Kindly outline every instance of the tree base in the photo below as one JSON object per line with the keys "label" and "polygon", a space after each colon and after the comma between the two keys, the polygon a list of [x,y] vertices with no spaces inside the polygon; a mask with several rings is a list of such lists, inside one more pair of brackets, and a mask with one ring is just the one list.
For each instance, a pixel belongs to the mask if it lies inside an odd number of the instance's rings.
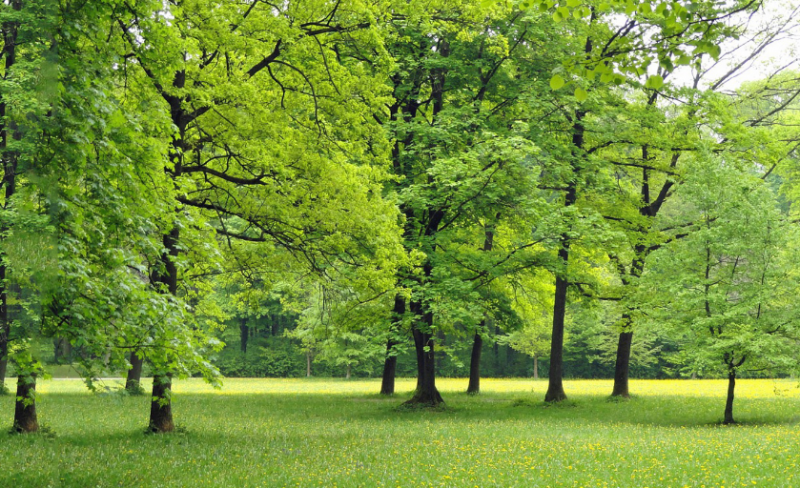
{"label": "tree base", "polygon": [[548,390],[545,396],[545,402],[552,403],[560,402],[568,399],[563,389],[548,389]]}
{"label": "tree base", "polygon": [[168,433],[175,430],[171,408],[171,378],[162,376],[156,376],[153,381],[153,387],[151,408],[149,425],[147,430],[152,433]]}
{"label": "tree base", "polygon": [[35,403],[36,375],[34,374],[28,376],[20,376],[18,379],[16,395],[15,412],[12,432],[21,433],[34,433],[38,431],[39,427]]}
{"label": "tree base", "polygon": [[438,389],[435,389],[431,392],[426,392],[419,390],[415,391],[414,396],[402,404],[402,406],[407,407],[423,408],[427,407],[434,408],[442,406],[444,401],[438,391]]}

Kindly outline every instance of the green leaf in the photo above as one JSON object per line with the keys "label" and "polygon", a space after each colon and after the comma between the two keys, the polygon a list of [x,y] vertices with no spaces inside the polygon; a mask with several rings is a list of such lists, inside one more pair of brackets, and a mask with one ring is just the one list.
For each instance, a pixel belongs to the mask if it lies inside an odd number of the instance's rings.
{"label": "green leaf", "polygon": [[550,82],[550,86],[552,90],[557,90],[564,86],[565,85],[565,81],[560,75],[556,74],[551,78]]}
{"label": "green leaf", "polygon": [[658,75],[653,75],[648,78],[645,84],[645,88],[655,89],[655,90],[659,89],[664,85],[664,81],[662,77]]}
{"label": "green leaf", "polygon": [[588,93],[582,88],[579,87],[575,89],[574,95],[577,101],[581,102],[585,101],[588,97]]}

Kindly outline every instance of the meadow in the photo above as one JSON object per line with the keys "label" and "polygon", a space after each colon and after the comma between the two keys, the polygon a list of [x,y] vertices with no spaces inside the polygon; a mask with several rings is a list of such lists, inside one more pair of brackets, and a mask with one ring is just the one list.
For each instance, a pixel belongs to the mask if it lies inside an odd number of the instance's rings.
{"label": "meadow", "polygon": [[[42,435],[0,435],[0,487],[303,487],[410,486],[441,487],[686,487],[800,486],[800,389],[794,380],[739,380],[735,414],[740,425],[721,427],[726,382],[713,380],[631,381],[633,397],[630,401],[609,401],[611,381],[566,381],[569,402],[556,406],[543,404],[546,381],[484,379],[480,396],[465,396],[466,379],[442,379],[438,383],[448,407],[436,412],[397,409],[413,388],[413,379],[398,380],[398,396],[385,399],[376,394],[380,380],[230,379],[218,391],[195,379],[175,382],[173,409],[182,432],[170,435],[145,435],[149,397],[128,397],[114,392],[115,382],[105,381],[111,392],[90,394],[78,380],[42,380],[39,389],[39,419],[52,433]],[[0,398],[2,422],[10,427],[14,398],[6,395]]]}

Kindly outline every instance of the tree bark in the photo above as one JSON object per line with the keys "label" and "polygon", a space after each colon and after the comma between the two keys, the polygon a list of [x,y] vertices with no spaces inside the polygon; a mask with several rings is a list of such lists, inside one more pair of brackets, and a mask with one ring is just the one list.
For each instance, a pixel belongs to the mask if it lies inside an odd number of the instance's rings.
{"label": "tree bark", "polygon": [[139,356],[136,351],[135,351],[130,354],[129,362],[130,361],[132,367],[127,373],[125,388],[129,393],[140,393],[141,389],[140,384],[144,359],[145,358]]}
{"label": "tree bark", "polygon": [[540,379],[539,378],[538,365],[538,358],[535,354],[533,358],[534,359],[534,363],[533,378],[536,380]]}
{"label": "tree bark", "polygon": [[240,326],[240,348],[242,353],[247,353],[247,348],[249,336],[249,329],[246,318],[242,318]]}
{"label": "tree bark", "polygon": [[733,410],[734,394],[736,374],[736,370],[730,367],[728,377],[728,384],[726,404],[724,414],[724,419],[723,424],[727,425],[736,423],[733,416]]}
{"label": "tree bark", "polygon": [[351,380],[351,366],[352,365],[348,364],[346,366],[346,374],[345,379],[349,380],[350,378]]}
{"label": "tree bark", "polygon": [[394,349],[398,344],[394,336],[400,329],[400,325],[406,310],[406,302],[404,297],[396,294],[392,315],[392,324],[389,333],[383,370],[382,374],[381,395],[393,395],[395,391],[395,382],[397,357]]}
{"label": "tree bark", "polygon": [[152,398],[150,416],[149,430],[154,433],[166,433],[171,432],[175,429],[171,408],[171,377],[168,375],[156,375],[153,379],[153,383]]}
{"label": "tree bark", "polygon": [[307,370],[306,375],[307,377],[311,377],[312,373],[312,367],[311,369],[312,363],[312,359],[310,350],[306,352],[307,364]]}
{"label": "tree bark", "polygon": [[480,393],[480,364],[483,341],[479,332],[476,332],[474,338],[471,356],[469,384],[468,385],[467,393],[472,395]]}
{"label": "tree bark", "polygon": [[36,374],[18,376],[15,407],[13,430],[19,433],[30,433],[37,432],[39,428],[36,410],[35,398],[36,382]]}
{"label": "tree bark", "polygon": [[[418,362],[418,376],[417,387],[412,398],[405,402],[404,405],[437,406],[444,402],[435,384],[435,351],[433,335],[429,332],[432,326],[433,315],[429,312],[421,315],[417,314],[417,319],[423,321],[425,329],[421,330],[420,325],[416,323],[412,330]],[[418,311],[422,308],[419,303],[412,303],[412,311]]]}
{"label": "tree bark", "polygon": [[[564,323],[566,307],[567,291],[568,284],[567,280],[561,277],[557,277],[555,286],[554,307],[553,324],[550,357],[549,380],[548,389],[545,396],[545,402],[559,402],[567,399],[563,386],[563,355]],[[568,249],[563,248],[558,252],[566,264],[568,257]]]}
{"label": "tree bark", "polygon": [[[619,335],[615,369],[614,385],[611,396],[616,397],[629,398],[629,368],[633,331],[624,331]],[[624,316],[628,324],[630,319]]]}

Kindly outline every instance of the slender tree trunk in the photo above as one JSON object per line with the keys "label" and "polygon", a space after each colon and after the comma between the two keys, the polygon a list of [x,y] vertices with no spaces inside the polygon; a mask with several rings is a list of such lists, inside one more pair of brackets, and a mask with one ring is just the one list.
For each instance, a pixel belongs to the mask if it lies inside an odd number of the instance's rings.
{"label": "slender tree trunk", "polygon": [[478,394],[480,391],[480,364],[483,341],[479,332],[476,332],[474,338],[471,356],[469,382],[467,392],[469,394]]}
{"label": "slender tree trunk", "polygon": [[172,432],[175,427],[172,414],[171,405],[171,376],[167,375],[156,375],[153,379],[153,392],[151,405],[149,431],[156,433],[165,433]]}
{"label": "slender tree trunk", "polygon": [[36,374],[18,376],[15,407],[13,430],[19,433],[32,433],[39,430],[35,400],[36,402]]}
{"label": "slender tree trunk", "polygon": [[[558,252],[558,257],[563,269],[556,277],[554,299],[553,318],[548,389],[545,396],[545,402],[559,402],[567,399],[563,386],[563,351],[564,331],[568,284],[568,274],[571,240],[570,236],[566,233],[560,236],[560,248]],[[575,122],[573,126],[573,158],[584,157],[578,151],[582,151],[584,139],[584,128],[582,121],[585,115],[584,111],[578,110],[575,115]],[[564,203],[565,209],[573,206],[577,200],[577,182],[573,179],[568,180]],[[587,39],[586,52],[591,52],[591,41]],[[572,169],[573,175],[577,170],[573,162]]]}
{"label": "slender tree trunk", "polygon": [[538,380],[539,378],[538,365],[538,358],[535,354],[533,358],[534,360],[534,365],[533,376],[535,380]]}
{"label": "slender tree trunk", "polygon": [[[633,332],[629,330],[621,332],[619,336],[615,368],[614,387],[613,385],[612,397],[618,397],[629,398],[629,367]],[[630,326],[630,316],[623,314],[623,321]]]}
{"label": "slender tree trunk", "polygon": [[140,393],[141,389],[140,385],[144,358],[140,357],[138,353],[135,351],[130,354],[129,360],[131,364],[131,368],[127,373],[125,388],[129,393]]}
{"label": "slender tree trunk", "polygon": [[736,370],[730,367],[728,377],[728,384],[726,404],[724,414],[724,419],[723,423],[727,425],[736,423],[733,416],[734,388],[735,389]]}
{"label": "slender tree trunk", "polygon": [[[475,333],[471,355],[470,368],[470,375],[467,393],[473,395],[480,393],[480,366],[483,341],[480,332],[484,331],[489,325],[490,319],[485,315],[479,326]],[[485,253],[493,249],[494,233],[494,229],[493,225],[484,225],[484,241],[482,249]],[[494,344],[495,356],[495,362],[497,365],[497,340]],[[495,337],[499,334],[498,328],[495,324]],[[500,214],[497,214],[498,219]]]}
{"label": "slender tree trunk", "polygon": [[351,366],[352,365],[348,364],[346,366],[346,375],[345,379],[347,380],[351,379]]}
{"label": "slender tree trunk", "polygon": [[[568,284],[567,280],[561,277],[557,277],[555,287],[554,306],[553,325],[550,356],[549,380],[548,389],[545,396],[545,402],[558,402],[568,399],[563,388],[563,355],[564,323],[566,307],[567,291]],[[568,257],[568,249],[563,248],[558,252],[565,264]]]}
{"label": "slender tree trunk", "polygon": [[405,315],[406,303],[405,298],[396,294],[392,315],[392,325],[389,333],[383,370],[382,374],[381,395],[393,395],[395,391],[395,384],[397,356],[394,349],[398,344],[394,335],[400,330],[400,323]]}
{"label": "slender tree trunk", "polygon": [[242,353],[247,353],[247,348],[249,336],[249,328],[247,324],[247,319],[243,317],[240,326],[240,348]]}
{"label": "slender tree trunk", "polygon": [[697,379],[697,375],[696,371],[693,371],[691,377],[692,380],[696,380]]}
{"label": "slender tree trunk", "polygon": [[306,352],[307,365],[307,369],[306,376],[311,378],[312,374],[312,359],[311,352],[310,350]]}

